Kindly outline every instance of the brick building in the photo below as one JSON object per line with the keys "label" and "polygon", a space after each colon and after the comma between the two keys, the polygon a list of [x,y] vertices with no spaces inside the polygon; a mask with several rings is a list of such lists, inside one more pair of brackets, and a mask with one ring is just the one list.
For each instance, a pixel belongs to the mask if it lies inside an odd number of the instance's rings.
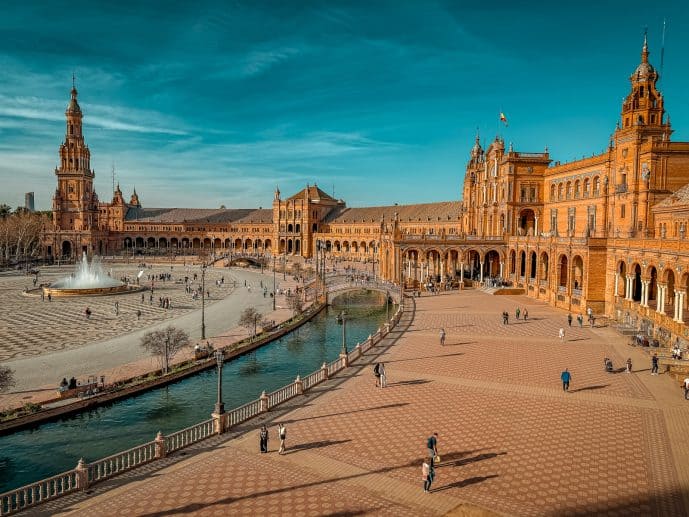
{"label": "brick building", "polygon": [[143,207],[135,190],[127,204],[118,185],[111,202],[100,202],[94,190],[89,151],[82,134],[82,114],[74,87],[66,113],[66,140],[60,147],[60,165],[54,170],[59,183],[53,200],[53,226],[43,231],[44,255],[73,257],[83,252],[99,254],[136,253],[236,252],[311,257],[321,248],[327,257],[342,257],[378,263],[378,275],[407,285],[454,284],[471,279],[480,284],[491,278],[501,278],[524,290],[527,295],[576,313],[589,309],[635,323],[651,333],[671,338],[688,336],[684,319],[689,281],[689,246],[686,241],[689,207],[689,142],[673,142],[671,125],[657,83],[660,75],[650,63],[648,46],[644,40],[640,63],[630,76],[630,90],[621,107],[621,115],[604,153],[565,164],[552,161],[548,152],[520,153],[498,137],[484,150],[477,138],[467,163],[461,201],[411,205],[350,208],[312,184],[286,199],[277,188],[270,209],[200,209]]}

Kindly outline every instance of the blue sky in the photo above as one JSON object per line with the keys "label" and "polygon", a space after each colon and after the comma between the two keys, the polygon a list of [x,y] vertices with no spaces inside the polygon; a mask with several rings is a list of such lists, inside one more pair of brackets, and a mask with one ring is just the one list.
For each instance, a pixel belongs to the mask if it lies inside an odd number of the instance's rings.
{"label": "blue sky", "polygon": [[[127,197],[135,185],[144,206],[233,207],[269,207],[276,183],[288,195],[313,182],[353,206],[440,201],[460,198],[464,167],[478,126],[482,140],[491,141],[497,131],[518,150],[534,153],[548,146],[553,160],[567,161],[601,151],[606,146],[629,88],[629,76],[639,62],[644,26],[648,26],[651,62],[659,68],[662,20],[668,18],[662,88],[675,131],[673,140],[689,140],[689,6],[681,1],[572,2],[570,7],[557,2],[463,2],[287,1],[163,2],[4,1],[0,25],[0,203],[19,205],[25,191],[35,191],[37,208],[50,208],[58,146],[64,137],[64,113],[74,70],[100,199],[111,199],[111,164]],[[510,120],[508,128],[497,125],[500,108]]]}

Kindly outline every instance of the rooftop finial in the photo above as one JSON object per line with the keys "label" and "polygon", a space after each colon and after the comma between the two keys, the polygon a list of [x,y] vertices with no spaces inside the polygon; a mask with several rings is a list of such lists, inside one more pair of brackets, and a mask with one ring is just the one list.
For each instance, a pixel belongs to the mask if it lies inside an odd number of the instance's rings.
{"label": "rooftop finial", "polygon": [[649,51],[648,53],[647,34],[647,30],[648,32],[647,26],[644,30],[644,41],[642,49],[642,60],[643,64],[648,62],[648,57]]}

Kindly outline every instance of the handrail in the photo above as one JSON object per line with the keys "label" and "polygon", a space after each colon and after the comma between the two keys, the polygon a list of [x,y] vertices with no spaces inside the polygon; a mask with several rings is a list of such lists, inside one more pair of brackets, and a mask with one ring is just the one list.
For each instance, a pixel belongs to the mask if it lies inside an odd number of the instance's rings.
{"label": "handrail", "polygon": [[211,436],[213,433],[213,419],[209,419],[202,422],[168,435],[164,436],[166,454],[179,450]]}
{"label": "handrail", "polygon": [[[0,495],[0,516],[12,515],[42,503],[86,488],[90,485],[110,478],[127,471],[148,463],[208,438],[225,429],[229,429],[254,417],[300,394],[299,382],[305,391],[326,380],[344,368],[346,363],[343,355],[339,357],[303,378],[259,398],[220,415],[219,432],[216,428],[215,417],[201,422],[166,436],[159,435],[154,440],[98,460],[87,465],[81,460],[76,468],[4,493]],[[381,327],[348,354],[347,361],[355,361],[374,346],[399,322],[404,311],[404,299],[402,298],[397,310],[384,327]]]}

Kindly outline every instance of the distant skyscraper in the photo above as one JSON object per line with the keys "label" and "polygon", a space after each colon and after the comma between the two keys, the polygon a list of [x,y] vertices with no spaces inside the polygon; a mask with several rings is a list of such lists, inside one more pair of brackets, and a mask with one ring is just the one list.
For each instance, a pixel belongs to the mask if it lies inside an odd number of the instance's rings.
{"label": "distant skyscraper", "polygon": [[29,192],[25,194],[25,209],[30,212],[34,212],[34,192]]}

